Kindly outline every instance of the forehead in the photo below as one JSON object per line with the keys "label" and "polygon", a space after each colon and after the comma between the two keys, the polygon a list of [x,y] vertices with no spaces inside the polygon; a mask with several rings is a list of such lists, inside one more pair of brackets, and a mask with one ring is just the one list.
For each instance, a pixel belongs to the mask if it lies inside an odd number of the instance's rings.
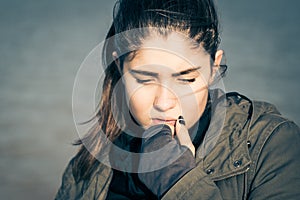
{"label": "forehead", "polygon": [[167,37],[163,37],[156,34],[150,36],[144,40],[139,50],[137,50],[134,56],[130,61],[131,65],[136,65],[140,66],[145,65],[157,65],[178,67],[179,66],[204,66],[209,65],[210,57],[208,53],[204,49],[201,45],[197,45],[193,40],[182,35],[177,33],[170,33]]}

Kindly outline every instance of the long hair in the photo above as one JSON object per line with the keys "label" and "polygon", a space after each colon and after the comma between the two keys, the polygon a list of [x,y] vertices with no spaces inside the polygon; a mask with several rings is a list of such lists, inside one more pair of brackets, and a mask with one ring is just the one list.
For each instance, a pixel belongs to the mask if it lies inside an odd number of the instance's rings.
{"label": "long hair", "polygon": [[[99,163],[94,155],[101,154],[101,149],[103,149],[103,141],[100,141],[100,134],[104,133],[108,140],[112,141],[118,137],[122,132],[122,128],[117,123],[125,119],[121,111],[116,117],[112,110],[118,108],[124,99],[116,96],[122,94],[122,87],[115,93],[115,88],[122,75],[122,69],[124,60],[134,53],[142,43],[145,38],[151,33],[144,28],[151,28],[159,35],[166,38],[173,30],[184,34],[195,41],[204,48],[206,52],[210,54],[213,61],[220,42],[218,17],[213,0],[120,0],[115,4],[113,22],[107,34],[102,52],[103,66],[107,66],[105,70],[105,78],[103,84],[103,92],[95,116],[96,122],[86,135],[86,136],[75,143],[77,145],[81,145],[80,149],[76,157],[73,172],[76,180],[89,179],[93,170]],[[121,69],[113,61],[112,54],[115,50],[120,56],[119,58]],[[140,31],[130,32],[135,29]],[[89,145],[89,150],[84,146]],[[130,52],[125,54],[122,52]]]}

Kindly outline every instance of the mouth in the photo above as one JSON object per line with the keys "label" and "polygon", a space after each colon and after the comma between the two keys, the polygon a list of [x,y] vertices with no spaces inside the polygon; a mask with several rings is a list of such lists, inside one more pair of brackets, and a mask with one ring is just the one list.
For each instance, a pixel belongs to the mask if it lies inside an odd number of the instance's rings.
{"label": "mouth", "polygon": [[171,126],[175,126],[175,124],[177,120],[175,119],[164,119],[156,118],[152,118],[152,123],[153,125],[162,124],[167,124]]}

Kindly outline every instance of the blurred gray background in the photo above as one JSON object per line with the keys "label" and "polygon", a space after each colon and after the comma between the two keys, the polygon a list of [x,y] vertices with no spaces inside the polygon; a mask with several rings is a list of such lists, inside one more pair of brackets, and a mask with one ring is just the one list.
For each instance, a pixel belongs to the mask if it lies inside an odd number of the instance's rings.
{"label": "blurred gray background", "polygon": [[[53,199],[61,181],[61,175],[70,158],[75,154],[77,148],[70,145],[78,136],[72,119],[72,87],[77,70],[85,57],[96,45],[104,39],[107,30],[112,20],[112,9],[114,1],[88,0],[84,1],[74,0],[0,0],[0,136],[0,189],[1,199]],[[220,12],[222,25],[222,47],[225,51],[229,68],[225,83],[226,91],[238,91],[252,98],[269,101],[275,104],[284,115],[300,124],[299,83],[298,75],[300,74],[299,59],[299,37],[300,1],[294,0],[256,0],[248,1],[218,0],[218,8]]]}

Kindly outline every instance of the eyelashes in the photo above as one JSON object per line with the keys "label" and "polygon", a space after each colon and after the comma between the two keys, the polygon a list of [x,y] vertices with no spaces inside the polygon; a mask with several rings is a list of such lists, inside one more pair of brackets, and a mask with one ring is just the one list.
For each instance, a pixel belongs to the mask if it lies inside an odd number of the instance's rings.
{"label": "eyelashes", "polygon": [[[142,84],[150,83],[154,83],[156,81],[153,79],[141,79],[135,78],[137,83]],[[187,79],[183,79],[181,78],[176,80],[180,81],[178,82],[185,83],[192,83],[196,81],[196,78]]]}
{"label": "eyelashes", "polygon": [[141,84],[148,83],[154,80],[148,79],[139,79],[135,78],[137,83]]}
{"label": "eyelashes", "polygon": [[196,78],[192,78],[190,79],[177,79],[180,81],[184,82],[191,83],[196,81]]}

